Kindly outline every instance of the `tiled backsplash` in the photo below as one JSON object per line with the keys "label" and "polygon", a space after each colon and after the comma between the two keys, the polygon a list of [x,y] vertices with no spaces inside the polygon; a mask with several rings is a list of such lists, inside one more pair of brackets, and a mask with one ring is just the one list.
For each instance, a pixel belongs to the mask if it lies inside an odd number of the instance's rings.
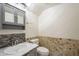
{"label": "tiled backsplash", "polygon": [[51,55],[58,56],[56,55],[63,56],[61,55],[70,56],[75,56],[79,55],[79,40],[70,39],[58,38],[54,38],[41,36],[39,37],[40,41],[39,39],[40,43],[40,46],[43,46],[49,49],[50,51],[50,55],[53,56]]}
{"label": "tiled backsplash", "polygon": [[8,34],[0,35],[0,48],[3,47],[7,46],[11,46],[17,44],[24,42],[25,42],[25,33],[21,33],[19,34]]}

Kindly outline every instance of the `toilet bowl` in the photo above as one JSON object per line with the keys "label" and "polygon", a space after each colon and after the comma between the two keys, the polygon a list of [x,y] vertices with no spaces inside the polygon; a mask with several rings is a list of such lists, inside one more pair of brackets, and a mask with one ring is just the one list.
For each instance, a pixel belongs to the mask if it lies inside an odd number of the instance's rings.
{"label": "toilet bowl", "polygon": [[49,50],[47,48],[43,47],[38,47],[37,50],[37,55],[42,56],[48,56],[49,54]]}
{"label": "toilet bowl", "polygon": [[[49,50],[47,48],[43,47],[38,46],[40,47],[37,48],[37,55],[40,56],[48,56],[49,54]],[[39,39],[34,39],[30,40],[31,43],[38,44],[39,46]]]}

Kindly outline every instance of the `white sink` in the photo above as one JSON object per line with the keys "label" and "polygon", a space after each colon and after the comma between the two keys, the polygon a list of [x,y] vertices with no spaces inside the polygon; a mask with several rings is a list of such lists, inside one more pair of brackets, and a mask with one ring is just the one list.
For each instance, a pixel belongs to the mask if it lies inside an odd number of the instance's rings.
{"label": "white sink", "polygon": [[5,49],[4,52],[4,53],[9,54],[13,54],[17,53],[17,48],[12,49],[14,48],[13,47],[9,47]]}
{"label": "white sink", "polygon": [[25,51],[23,50],[27,48],[28,47],[24,44],[20,44],[12,47],[9,47],[4,50],[4,53],[9,54],[16,54],[14,53]]}
{"label": "white sink", "polygon": [[5,48],[5,50],[3,52],[7,55],[22,55],[26,53],[27,53],[33,49],[38,46],[38,45],[26,42],[13,46]]}

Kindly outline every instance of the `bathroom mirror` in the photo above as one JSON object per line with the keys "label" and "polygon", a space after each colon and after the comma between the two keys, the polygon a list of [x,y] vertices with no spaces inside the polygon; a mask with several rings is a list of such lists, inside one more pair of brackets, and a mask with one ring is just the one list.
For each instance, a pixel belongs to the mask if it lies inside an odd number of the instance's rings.
{"label": "bathroom mirror", "polygon": [[5,22],[10,22],[14,23],[14,14],[13,14],[9,12],[6,12],[5,10]]}
{"label": "bathroom mirror", "polygon": [[24,17],[20,15],[19,16],[18,14],[17,19],[18,24],[24,24]]}

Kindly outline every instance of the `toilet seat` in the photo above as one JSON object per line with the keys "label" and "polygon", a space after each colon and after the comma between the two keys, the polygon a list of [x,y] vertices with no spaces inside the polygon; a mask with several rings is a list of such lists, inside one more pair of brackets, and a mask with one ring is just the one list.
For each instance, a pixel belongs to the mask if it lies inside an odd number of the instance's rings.
{"label": "toilet seat", "polygon": [[40,55],[44,56],[48,56],[49,54],[49,50],[47,48],[43,47],[38,47],[37,49],[37,53]]}

